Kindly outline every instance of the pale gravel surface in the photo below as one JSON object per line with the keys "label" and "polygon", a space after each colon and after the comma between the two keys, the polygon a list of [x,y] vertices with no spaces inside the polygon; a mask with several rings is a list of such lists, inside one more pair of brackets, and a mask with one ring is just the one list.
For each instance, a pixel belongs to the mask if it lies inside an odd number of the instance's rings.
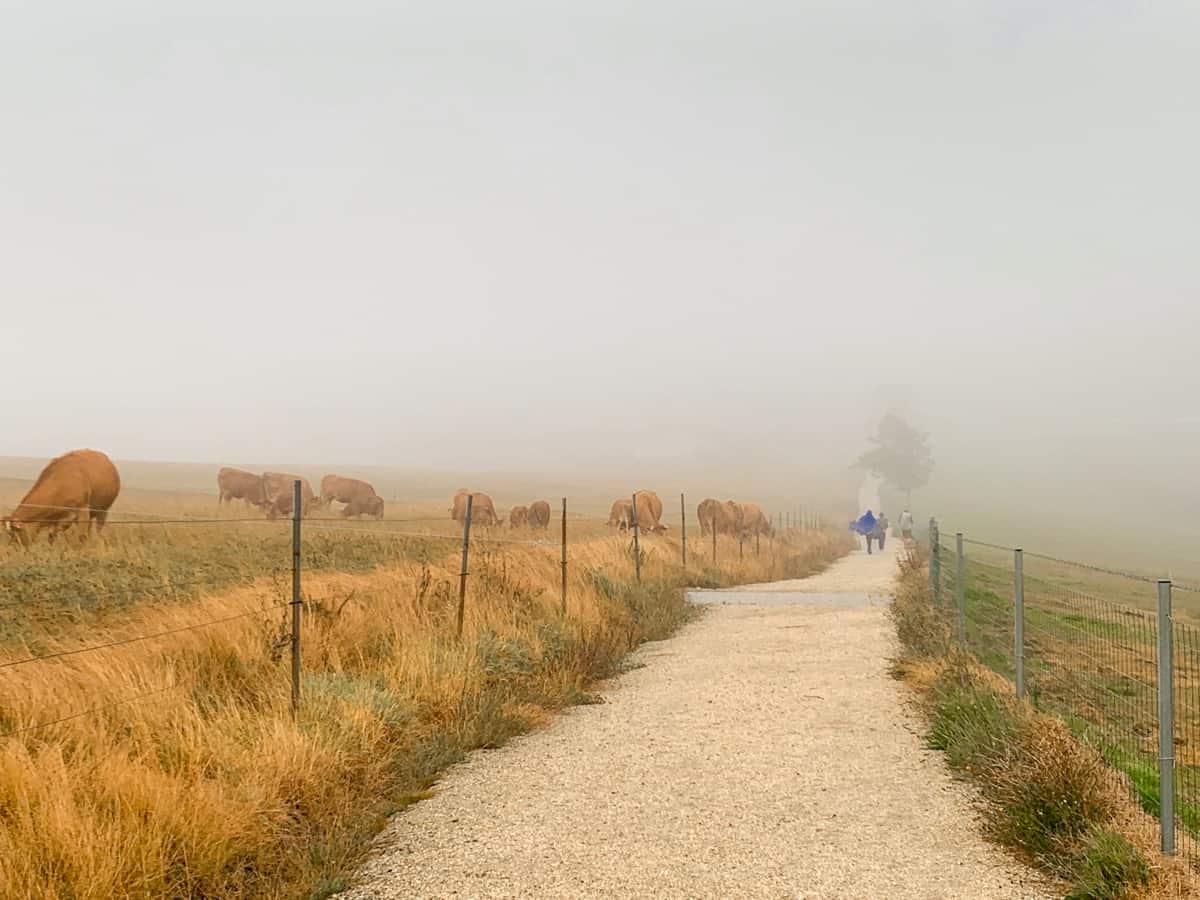
{"label": "pale gravel surface", "polygon": [[670,641],[645,646],[637,655],[644,665],[607,686],[605,704],[574,709],[546,728],[495,751],[480,752],[448,773],[436,796],[393,818],[348,898],[473,897],[621,897],[972,898],[999,900],[1052,897],[1035,876],[978,837],[969,788],[951,780],[939,755],[923,749],[916,720],[886,670],[892,646],[883,600],[895,568],[892,552],[882,555],[855,554],[798,587],[808,595],[772,593],[760,604],[752,592],[719,592],[721,603]]}

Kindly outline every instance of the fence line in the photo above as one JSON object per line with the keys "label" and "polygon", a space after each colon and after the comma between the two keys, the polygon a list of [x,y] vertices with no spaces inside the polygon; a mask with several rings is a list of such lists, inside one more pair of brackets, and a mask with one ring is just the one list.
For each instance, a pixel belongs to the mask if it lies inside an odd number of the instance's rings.
{"label": "fence line", "polygon": [[[954,641],[990,668],[1013,681],[1016,693],[1039,707],[1063,715],[1074,732],[1090,744],[1114,767],[1126,773],[1133,798],[1160,820],[1161,849],[1166,854],[1181,852],[1200,865],[1200,629],[1175,619],[1171,592],[1194,588],[1109,567],[1094,565],[966,537],[948,544],[936,520],[931,520],[929,536],[931,597]],[[1024,560],[1035,559],[1114,578],[1130,584],[1119,592],[1142,591],[1147,609],[1102,596],[1115,586],[1098,581],[1088,590],[1056,582],[1054,574],[1029,574]],[[964,548],[979,547],[1011,554],[1007,564],[973,558]]]}
{"label": "fence line", "polygon": [[0,662],[0,669],[5,669],[21,665],[50,660],[127,645],[212,626],[263,613],[275,608],[282,608],[290,604],[281,604],[277,606],[252,610],[196,624],[174,628],[147,635],[142,635],[85,647]]}
{"label": "fence line", "polygon": [[58,724],[87,716],[172,691],[180,688],[177,684],[166,687],[144,692],[109,703],[98,705],[85,710],[64,716],[48,721],[17,729],[13,729],[3,733],[2,737],[12,737],[37,731]]}
{"label": "fence line", "polygon": [[[383,519],[378,527],[349,524],[346,517],[304,517],[298,482],[293,485],[292,515],[278,518],[242,518],[160,517],[141,520],[108,520],[110,525],[162,526],[175,525],[234,526],[245,524],[292,525],[290,568],[282,565],[261,571],[234,572],[230,583],[216,577],[231,574],[224,568],[213,571],[213,577],[181,580],[148,578],[126,591],[109,588],[92,595],[81,594],[67,598],[51,594],[23,599],[0,600],[0,609],[36,609],[52,603],[64,607],[64,612],[152,596],[154,591],[169,595],[187,588],[219,590],[265,578],[277,579],[291,571],[291,598],[268,603],[245,611],[157,631],[0,661],[0,670],[8,670],[131,645],[214,627],[252,617],[267,619],[277,611],[285,613],[276,650],[291,649],[291,695],[293,716],[299,713],[301,697],[303,615],[314,603],[350,598],[328,593],[316,597],[303,591],[304,556],[312,538],[343,534],[389,540],[439,541],[462,542],[463,547],[456,629],[460,637],[468,597],[467,579],[472,540],[476,549],[486,551],[492,544],[561,549],[560,615],[566,616],[568,605],[568,526],[608,525],[608,519],[568,513],[567,498],[562,498],[561,533],[557,542],[548,530],[544,538],[520,538],[495,535],[490,529],[471,534],[472,502],[468,497],[468,515],[462,523],[463,535],[393,529],[388,525],[422,522],[452,523],[450,517],[436,516]],[[146,699],[176,689],[172,686],[141,692],[41,722],[0,733],[0,737],[14,737]],[[681,493],[679,562],[686,570],[688,563],[686,497]],[[634,574],[640,578],[644,554],[641,545],[641,525],[634,519]],[[784,540],[809,528],[796,515],[790,519],[793,526],[780,535]],[[713,559],[692,560],[693,566],[717,566],[715,532]],[[817,527],[816,515],[811,517],[812,527]]]}

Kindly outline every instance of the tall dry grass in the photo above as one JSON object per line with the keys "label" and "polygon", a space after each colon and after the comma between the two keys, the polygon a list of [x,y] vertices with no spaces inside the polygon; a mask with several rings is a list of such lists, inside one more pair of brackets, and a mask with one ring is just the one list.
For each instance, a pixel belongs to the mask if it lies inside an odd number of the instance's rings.
{"label": "tall dry grass", "polygon": [[[664,637],[692,614],[680,589],[689,582],[713,585],[799,575],[819,569],[848,549],[841,534],[810,534],[773,545],[774,553],[737,559],[736,543],[719,549],[718,566],[695,554],[687,574],[677,565],[678,544],[655,537],[646,540],[642,585],[632,584],[632,558],[625,540],[599,535],[571,546],[567,615],[560,616],[558,548],[480,540],[474,549],[463,640],[454,637],[458,559],[453,543],[343,534],[337,540],[392,544],[388,552],[366,549],[357,571],[338,571],[336,547],[327,567],[305,573],[304,673],[300,716],[293,723],[289,703],[286,584],[266,577],[191,597],[141,602],[43,629],[26,620],[0,656],[0,667],[31,652],[47,654],[161,633],[157,638],[0,670],[0,732],[13,733],[0,744],[0,894],[7,897],[318,897],[336,889],[386,815],[423,796],[441,771],[473,748],[495,746],[569,704],[589,701],[592,683],[617,671],[627,650],[646,640]],[[93,551],[109,563],[136,547],[113,546]],[[36,563],[53,567],[53,553]],[[218,543],[213,558],[231,550]]]}

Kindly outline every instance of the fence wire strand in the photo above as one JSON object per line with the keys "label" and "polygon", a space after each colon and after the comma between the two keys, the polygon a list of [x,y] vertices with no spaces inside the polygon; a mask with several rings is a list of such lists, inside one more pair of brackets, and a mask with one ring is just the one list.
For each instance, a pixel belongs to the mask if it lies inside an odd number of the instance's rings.
{"label": "fence wire strand", "polygon": [[28,664],[58,659],[101,650],[124,646],[144,641],[156,639],[176,634],[193,631],[268,612],[290,606],[288,602],[219,618],[200,623],[165,630],[150,634],[136,636],[84,647],[25,657],[14,660],[0,662],[0,670]]}

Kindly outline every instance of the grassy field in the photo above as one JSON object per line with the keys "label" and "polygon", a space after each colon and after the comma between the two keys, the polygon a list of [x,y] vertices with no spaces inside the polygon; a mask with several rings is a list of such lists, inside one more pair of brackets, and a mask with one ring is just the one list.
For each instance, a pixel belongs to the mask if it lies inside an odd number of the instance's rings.
{"label": "grassy field", "polygon": [[[440,771],[474,748],[495,746],[567,705],[591,701],[594,682],[618,671],[625,653],[640,642],[664,637],[694,613],[681,596],[684,585],[715,586],[816,572],[849,548],[841,533],[793,533],[754,549],[723,538],[714,562],[709,541],[691,537],[688,570],[679,566],[679,531],[644,539],[642,582],[636,585],[629,543],[591,516],[569,519],[568,608],[560,615],[558,535],[478,529],[473,538],[463,639],[454,634],[461,547],[443,500],[392,506],[384,523],[306,520],[303,541],[304,605],[302,703],[297,721],[289,713],[290,525],[249,520],[245,509],[225,510],[223,522],[152,524],[153,519],[216,516],[215,497],[127,489],[104,539],[81,549],[66,543],[0,551],[0,877],[8,897],[319,897],[337,889],[386,815],[424,796]],[[0,494],[7,501],[21,486],[10,482]]]}
{"label": "grassy field", "polygon": [[[1093,747],[1115,768],[1126,774],[1135,796],[1148,813],[1159,814],[1157,698],[1157,621],[1152,609],[1157,587],[1137,580],[1038,560],[1025,574],[1025,665],[1029,696],[1035,707],[1059,714],[1075,733]],[[1200,631],[1197,627],[1195,596],[1187,592],[1177,592],[1179,612],[1172,624],[1175,662],[1175,708],[1176,806],[1179,842],[1184,851],[1200,863]],[[1014,678],[1013,573],[1008,553],[968,545],[964,568],[966,647],[988,668],[1007,679]],[[951,544],[943,553],[941,614],[947,627],[953,627],[956,561]]]}
{"label": "grassy field", "polygon": [[[1036,598],[1026,615],[1030,628],[1027,650],[1031,703],[1018,702],[1011,681],[1011,634],[1003,625],[1005,603],[988,585],[986,572],[968,565],[966,580],[967,653],[955,640],[954,601],[938,603],[922,553],[905,564],[891,612],[902,647],[894,672],[915,687],[929,721],[929,746],[945,752],[948,765],[979,784],[986,807],[984,833],[1061,881],[1063,895],[1069,898],[1192,898],[1199,888],[1188,843],[1181,858],[1165,858],[1158,852],[1157,806],[1140,756],[1143,740],[1156,737],[1140,730],[1139,701],[1132,693],[1134,683],[1144,675],[1136,650],[1140,630],[1137,623],[1111,619],[1093,607],[1045,606]],[[942,584],[942,597],[953,596],[954,582]],[[1189,827],[1186,811],[1181,816],[1184,835]]]}

